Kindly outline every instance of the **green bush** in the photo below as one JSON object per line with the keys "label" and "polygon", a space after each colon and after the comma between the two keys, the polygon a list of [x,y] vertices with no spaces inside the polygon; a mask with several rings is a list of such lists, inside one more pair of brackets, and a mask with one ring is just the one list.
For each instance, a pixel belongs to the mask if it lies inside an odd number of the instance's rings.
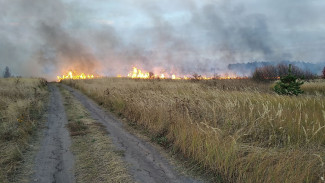
{"label": "green bush", "polygon": [[289,66],[289,71],[288,75],[281,77],[279,82],[277,82],[274,88],[274,91],[279,94],[282,95],[296,95],[296,96],[304,92],[300,89],[300,87],[304,82],[300,80],[294,75],[292,74],[291,69],[291,63]]}

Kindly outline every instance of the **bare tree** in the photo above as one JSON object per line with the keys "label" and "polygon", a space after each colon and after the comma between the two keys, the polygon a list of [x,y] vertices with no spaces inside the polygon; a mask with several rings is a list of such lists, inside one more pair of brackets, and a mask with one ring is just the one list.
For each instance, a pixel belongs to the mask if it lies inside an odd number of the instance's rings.
{"label": "bare tree", "polygon": [[150,79],[154,79],[154,73],[153,72],[149,72],[149,77]]}
{"label": "bare tree", "polygon": [[11,77],[11,73],[8,66],[6,66],[3,77],[6,78],[10,78]]}
{"label": "bare tree", "polygon": [[202,76],[196,73],[195,73],[191,76],[193,76],[192,80],[198,81],[198,80],[202,79]]}

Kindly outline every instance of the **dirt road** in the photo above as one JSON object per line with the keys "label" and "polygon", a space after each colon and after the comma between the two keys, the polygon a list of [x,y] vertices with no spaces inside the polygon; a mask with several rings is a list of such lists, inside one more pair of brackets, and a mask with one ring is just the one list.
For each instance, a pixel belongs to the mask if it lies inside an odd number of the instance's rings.
{"label": "dirt road", "polygon": [[[186,176],[180,175],[170,163],[161,154],[154,146],[147,142],[130,133],[124,129],[122,123],[115,118],[110,114],[105,112],[94,102],[78,91],[70,87],[64,85],[64,88],[68,90],[89,112],[95,120],[105,126],[113,143],[117,150],[123,153],[124,162],[128,164],[128,170],[135,182],[148,183],[184,182],[188,183],[195,182],[202,182]],[[68,123],[61,94],[57,86],[53,84],[49,84],[50,98],[47,122],[40,148],[35,160],[35,164],[34,173],[32,178],[32,182],[49,183],[66,183],[75,182],[74,169],[74,159],[73,155],[69,149],[71,144],[71,140],[66,125]]]}
{"label": "dirt road", "polygon": [[67,120],[61,94],[57,87],[53,84],[49,84],[50,96],[48,111],[48,115],[46,127],[44,130],[44,136],[43,136],[39,152],[36,156],[35,163],[34,174],[31,182],[50,183],[66,183],[75,182],[74,173],[74,159],[72,154],[69,149],[71,142],[68,130],[65,127]]}
{"label": "dirt road", "polygon": [[76,90],[68,86],[64,86],[64,88],[71,92],[75,98],[81,102],[90,113],[94,119],[103,124],[107,129],[109,136],[112,140],[114,144],[119,150],[124,152],[124,159],[129,165],[129,171],[131,175],[132,175],[136,182],[152,183],[179,182],[200,182],[192,178],[180,175],[170,163],[160,154],[156,148],[149,143],[133,135],[124,129],[121,122],[118,121],[115,117],[110,114],[103,111],[98,105],[83,94]]}

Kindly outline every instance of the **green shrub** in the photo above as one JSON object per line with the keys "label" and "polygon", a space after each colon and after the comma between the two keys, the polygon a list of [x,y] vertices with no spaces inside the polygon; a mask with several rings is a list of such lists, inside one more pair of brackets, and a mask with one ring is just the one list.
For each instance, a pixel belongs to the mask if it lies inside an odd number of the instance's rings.
{"label": "green shrub", "polygon": [[300,89],[300,87],[304,82],[300,80],[294,75],[292,74],[291,69],[291,63],[289,66],[289,71],[288,75],[281,77],[279,82],[277,82],[274,88],[274,91],[279,94],[282,95],[296,95],[296,96],[304,92]]}

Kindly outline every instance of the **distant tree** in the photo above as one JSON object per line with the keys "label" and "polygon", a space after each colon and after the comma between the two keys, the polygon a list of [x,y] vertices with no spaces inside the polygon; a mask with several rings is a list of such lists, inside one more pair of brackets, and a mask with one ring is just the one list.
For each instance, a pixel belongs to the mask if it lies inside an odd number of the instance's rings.
{"label": "distant tree", "polygon": [[268,66],[264,66],[262,67],[256,68],[253,74],[253,80],[258,81],[263,81],[276,80],[278,75],[277,68],[275,66],[269,65]]}
{"label": "distant tree", "polygon": [[5,69],[3,77],[6,78],[10,78],[11,77],[11,73],[8,66],[5,68]]}
{"label": "distant tree", "polygon": [[149,78],[152,79],[154,78],[154,73],[153,72],[149,72]]}
{"label": "distant tree", "polygon": [[292,74],[291,65],[290,63],[288,71],[288,75],[281,77],[279,82],[277,82],[274,88],[274,91],[279,94],[282,95],[296,95],[296,96],[304,92],[300,89],[300,86],[304,83],[303,81],[299,81],[297,77],[296,76]]}
{"label": "distant tree", "polygon": [[252,80],[259,81],[265,81],[266,80],[264,76],[263,72],[261,68],[256,68],[254,72],[252,78],[254,79]]}
{"label": "distant tree", "polygon": [[191,76],[193,76],[192,80],[197,81],[203,78],[202,77],[202,76],[196,73],[195,73]]}
{"label": "distant tree", "polygon": [[288,65],[283,64],[279,64],[276,66],[278,71],[278,76],[281,77],[282,77],[288,74]]}
{"label": "distant tree", "polygon": [[325,68],[324,66],[322,73],[322,78],[325,79]]}
{"label": "distant tree", "polygon": [[[268,66],[257,67],[254,72],[252,78],[257,81],[264,81],[277,80],[281,77],[287,76],[288,74],[288,69],[289,71],[288,65],[282,64],[278,64],[277,66],[267,65]],[[296,66],[291,65],[290,71],[291,69],[291,74],[295,76],[300,79],[310,80],[311,79],[315,79],[317,78],[315,74],[306,69],[304,70]]]}
{"label": "distant tree", "polygon": [[216,72],[213,77],[213,79],[220,79],[222,77],[218,74]]}

